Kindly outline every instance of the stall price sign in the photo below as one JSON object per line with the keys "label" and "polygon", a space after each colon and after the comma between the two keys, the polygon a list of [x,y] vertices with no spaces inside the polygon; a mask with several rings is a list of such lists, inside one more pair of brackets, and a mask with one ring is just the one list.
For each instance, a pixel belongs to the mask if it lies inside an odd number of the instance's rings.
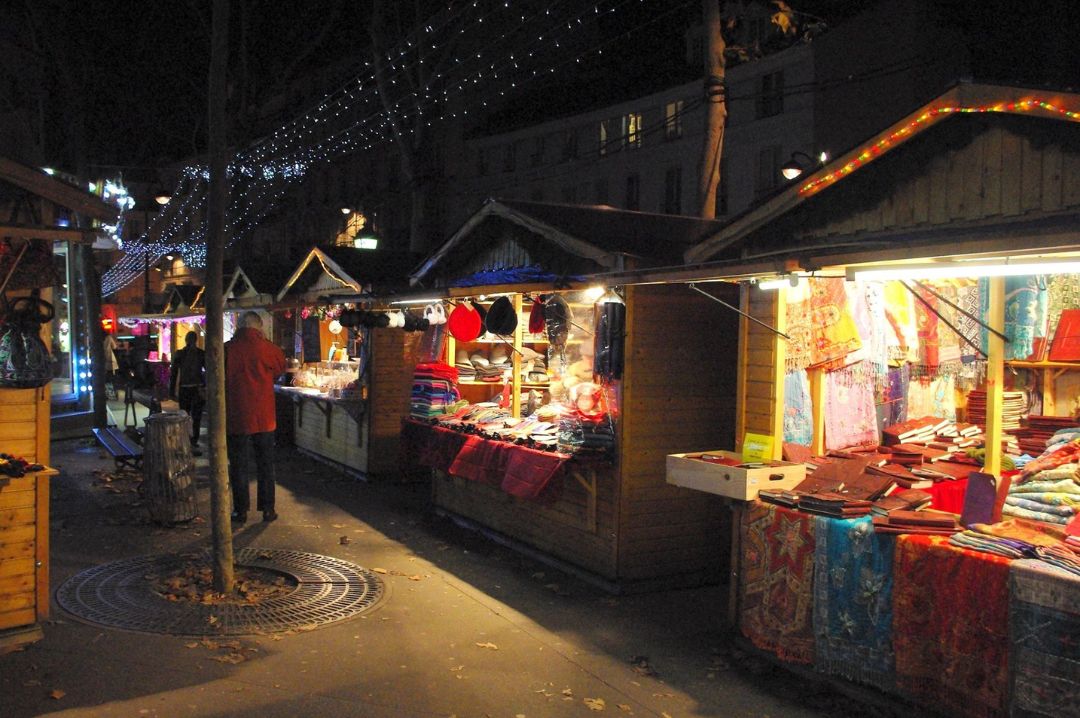
{"label": "stall price sign", "polygon": [[751,432],[747,432],[744,436],[742,452],[742,458],[744,462],[768,462],[772,460],[773,456],[773,437]]}

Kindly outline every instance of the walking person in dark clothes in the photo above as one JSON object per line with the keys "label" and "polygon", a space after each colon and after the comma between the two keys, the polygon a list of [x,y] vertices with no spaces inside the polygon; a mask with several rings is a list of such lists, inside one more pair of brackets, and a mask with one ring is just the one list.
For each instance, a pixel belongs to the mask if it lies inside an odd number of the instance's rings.
{"label": "walking person in dark clothes", "polygon": [[226,425],[230,483],[233,497],[233,521],[244,524],[250,505],[249,482],[248,478],[252,447],[257,477],[257,510],[262,511],[264,522],[276,520],[275,501],[275,481],[273,452],[276,423],[274,380],[285,371],[286,363],[283,351],[263,336],[261,316],[254,312],[246,312],[241,319],[241,327],[225,346]]}
{"label": "walking person in dark clothes", "polygon": [[197,346],[199,333],[190,330],[185,337],[185,348],[175,352],[171,368],[170,396],[178,401],[180,409],[191,415],[192,423],[191,445],[196,455],[201,455],[198,446],[202,414],[205,402],[205,352]]}

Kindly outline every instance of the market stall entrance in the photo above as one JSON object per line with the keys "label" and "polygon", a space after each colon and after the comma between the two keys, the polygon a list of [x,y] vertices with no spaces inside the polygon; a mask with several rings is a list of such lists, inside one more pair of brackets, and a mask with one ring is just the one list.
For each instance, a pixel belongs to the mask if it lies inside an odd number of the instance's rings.
{"label": "market stall entrance", "polygon": [[336,558],[292,550],[244,548],[236,551],[236,565],[277,574],[287,579],[289,589],[265,601],[248,604],[227,603],[205,604],[170,600],[155,590],[152,578],[182,568],[185,562],[198,561],[202,554],[174,554],[137,557],[93,567],[68,579],[57,591],[57,601],[64,610],[79,619],[99,625],[141,632],[180,635],[241,635],[315,628],[354,617],[379,605],[384,595],[384,584],[372,571]]}

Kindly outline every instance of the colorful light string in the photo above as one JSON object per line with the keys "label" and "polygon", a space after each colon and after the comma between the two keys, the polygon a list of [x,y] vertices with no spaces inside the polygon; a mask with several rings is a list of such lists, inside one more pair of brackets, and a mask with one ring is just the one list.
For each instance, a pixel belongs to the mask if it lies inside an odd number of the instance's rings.
{"label": "colorful light string", "polygon": [[958,114],[987,113],[1013,113],[1018,114],[1038,110],[1076,122],[1080,122],[1080,112],[1072,111],[1043,100],[1035,99],[1025,99],[1021,101],[996,103],[992,105],[972,106],[950,105],[930,109],[886,136],[860,149],[855,156],[836,169],[801,186],[798,192],[801,196],[815,193],[840,180],[941,119]]}

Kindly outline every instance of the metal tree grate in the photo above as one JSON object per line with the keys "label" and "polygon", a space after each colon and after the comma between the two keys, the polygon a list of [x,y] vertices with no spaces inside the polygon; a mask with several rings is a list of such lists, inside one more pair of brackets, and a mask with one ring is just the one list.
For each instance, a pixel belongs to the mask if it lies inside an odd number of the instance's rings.
{"label": "metal tree grate", "polygon": [[99,625],[143,632],[182,635],[244,635],[314,628],[353,617],[377,605],[384,596],[384,584],[375,574],[359,566],[332,557],[290,550],[243,548],[235,552],[236,565],[274,571],[294,578],[298,584],[292,592],[254,604],[204,604],[169,601],[153,590],[147,574],[159,574],[179,569],[194,560],[209,560],[209,553],[154,555],[123,560],[87,569],[64,582],[57,591],[56,598],[60,606],[75,617]]}

